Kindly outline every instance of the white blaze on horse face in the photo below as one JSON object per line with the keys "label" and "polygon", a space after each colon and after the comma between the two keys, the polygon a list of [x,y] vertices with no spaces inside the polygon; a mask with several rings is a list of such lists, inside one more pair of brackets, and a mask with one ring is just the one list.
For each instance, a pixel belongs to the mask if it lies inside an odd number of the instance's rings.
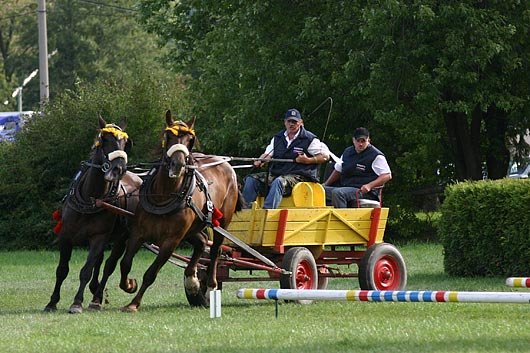
{"label": "white blaze on horse face", "polygon": [[184,153],[186,158],[187,157],[189,156],[189,151],[187,147],[185,145],[181,144],[174,144],[176,145],[172,145],[168,150],[166,154],[170,159],[174,153],[178,151],[180,151]]}
{"label": "white blaze on horse face", "polygon": [[124,162],[127,163],[127,153],[124,151],[120,150],[116,150],[108,154],[108,160],[111,161],[117,158],[122,158],[126,161]]}

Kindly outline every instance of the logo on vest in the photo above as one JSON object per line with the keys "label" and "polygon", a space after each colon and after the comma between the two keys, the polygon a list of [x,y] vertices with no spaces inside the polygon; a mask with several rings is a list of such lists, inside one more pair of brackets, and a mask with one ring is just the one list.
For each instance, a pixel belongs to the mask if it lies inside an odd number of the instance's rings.
{"label": "logo on vest", "polygon": [[304,153],[304,152],[303,148],[298,147],[294,147],[293,150],[295,154],[300,155]]}

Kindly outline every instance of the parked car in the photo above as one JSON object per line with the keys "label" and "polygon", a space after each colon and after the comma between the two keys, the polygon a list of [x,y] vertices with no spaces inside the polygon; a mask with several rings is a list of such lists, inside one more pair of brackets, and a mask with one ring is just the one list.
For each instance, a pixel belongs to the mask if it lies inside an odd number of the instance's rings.
{"label": "parked car", "polygon": [[530,169],[530,160],[526,160],[528,161],[520,162],[516,162],[514,161],[510,162],[510,163],[507,175],[508,178],[521,179],[525,179],[529,177]]}

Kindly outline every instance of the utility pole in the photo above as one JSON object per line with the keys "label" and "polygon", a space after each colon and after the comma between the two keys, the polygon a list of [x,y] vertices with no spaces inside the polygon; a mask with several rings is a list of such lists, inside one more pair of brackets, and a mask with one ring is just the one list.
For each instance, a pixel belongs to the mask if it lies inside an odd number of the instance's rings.
{"label": "utility pole", "polygon": [[42,109],[44,105],[49,99],[49,88],[48,65],[47,31],[46,18],[46,0],[38,0],[38,19],[39,41],[39,59],[40,93],[40,104]]}

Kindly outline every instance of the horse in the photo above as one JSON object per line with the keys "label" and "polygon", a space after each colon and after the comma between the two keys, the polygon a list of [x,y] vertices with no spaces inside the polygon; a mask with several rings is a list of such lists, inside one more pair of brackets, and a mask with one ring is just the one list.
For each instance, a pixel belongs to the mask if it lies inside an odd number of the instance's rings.
{"label": "horse", "polygon": [[[185,277],[184,284],[187,297],[192,306],[207,306],[205,291],[217,288],[216,272],[220,247],[224,238],[216,228],[225,227],[229,224],[234,213],[242,209],[243,200],[238,187],[236,174],[231,166],[222,158],[214,156],[204,156],[198,164],[195,159],[196,154],[190,154],[196,140],[194,128],[195,119],[188,122],[174,121],[170,109],[166,113],[166,127],[163,133],[162,144],[163,153],[160,162],[151,169],[140,190],[140,202],[134,218],[131,233],[125,253],[120,263],[121,274],[120,288],[129,293],[138,292],[129,304],[121,309],[126,312],[137,312],[146,289],[154,282],[159,271],[179,244],[185,240],[192,245],[194,251],[184,272]],[[149,241],[159,246],[159,251],[155,259],[144,274],[142,283],[139,289],[136,280],[128,278],[132,265],[132,259],[143,243]],[[213,244],[210,249],[210,259],[207,270],[207,279],[197,277],[197,265],[208,242],[203,230],[211,226],[213,230]]]}
{"label": "horse", "polygon": [[[127,219],[96,205],[95,200],[101,200],[130,211],[135,209],[138,203],[138,193],[134,194],[140,187],[142,179],[136,175],[127,171],[127,154],[133,144],[125,131],[125,120],[120,125],[108,124],[99,116],[99,132],[95,140],[89,160],[83,163],[73,180],[69,191],[64,200],[56,228],[57,236],[56,242],[61,253],[56,271],[56,282],[49,302],[43,310],[47,312],[56,311],[60,296],[60,289],[69,272],[69,263],[74,246],[88,243],[89,249],[87,259],[79,274],[79,288],[69,309],[70,313],[81,313],[83,309],[84,291],[90,280],[89,289],[95,295],[89,308],[100,309],[105,283],[114,270],[120,257],[124,253],[126,239],[128,236]],[[114,245],[105,265],[101,282],[98,282],[99,271],[103,260],[105,247],[112,241]]]}

